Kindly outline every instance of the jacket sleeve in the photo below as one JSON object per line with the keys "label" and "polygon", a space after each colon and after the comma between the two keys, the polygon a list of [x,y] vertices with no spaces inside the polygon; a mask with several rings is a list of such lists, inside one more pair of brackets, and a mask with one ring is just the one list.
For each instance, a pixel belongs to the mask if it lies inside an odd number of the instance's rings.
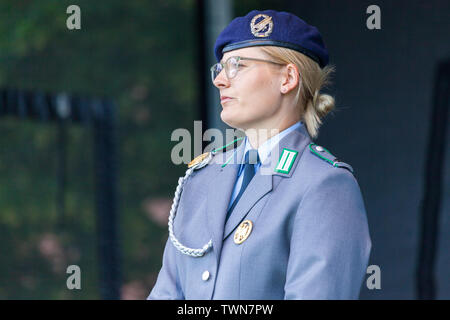
{"label": "jacket sleeve", "polygon": [[176,250],[170,240],[168,238],[165,248],[163,256],[163,263],[160,271],[155,285],[147,298],[149,300],[180,300],[184,299],[184,296],[180,286],[178,274],[176,264]]}
{"label": "jacket sleeve", "polygon": [[285,288],[285,299],[358,299],[361,286],[365,275],[371,248],[371,243],[365,209],[360,189],[356,180],[350,172],[341,168],[330,168],[329,174],[323,176],[311,185],[305,193],[298,207],[293,225]]}

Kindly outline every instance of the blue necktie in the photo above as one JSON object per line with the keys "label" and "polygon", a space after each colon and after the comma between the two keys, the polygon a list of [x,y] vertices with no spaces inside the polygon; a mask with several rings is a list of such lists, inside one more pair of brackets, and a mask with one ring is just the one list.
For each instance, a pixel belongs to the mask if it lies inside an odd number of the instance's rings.
{"label": "blue necktie", "polygon": [[232,205],[227,213],[226,221],[227,221],[233,210],[236,205],[241,197],[243,193],[255,174],[255,165],[260,162],[259,158],[258,153],[256,149],[252,149],[247,151],[244,158],[243,179],[241,187],[239,192]]}

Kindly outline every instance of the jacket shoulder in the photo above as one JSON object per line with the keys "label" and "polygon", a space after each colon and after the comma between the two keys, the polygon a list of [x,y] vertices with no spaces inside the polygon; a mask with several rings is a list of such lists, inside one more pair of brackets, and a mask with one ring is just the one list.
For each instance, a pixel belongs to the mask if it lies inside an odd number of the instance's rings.
{"label": "jacket shoulder", "polygon": [[336,159],[336,157],[324,148],[311,143],[306,148],[303,155],[300,160],[298,173],[296,175],[296,180],[301,182],[300,194],[313,193],[325,194],[330,198],[342,198],[350,195],[354,199],[361,198],[361,191],[358,182],[350,165]]}
{"label": "jacket shoulder", "polygon": [[349,164],[339,160],[333,154],[323,147],[310,142],[305,148],[294,174],[296,181],[301,181],[305,191],[326,181],[340,181],[339,183],[343,185],[348,183],[351,184],[357,184],[357,180],[352,168]]}

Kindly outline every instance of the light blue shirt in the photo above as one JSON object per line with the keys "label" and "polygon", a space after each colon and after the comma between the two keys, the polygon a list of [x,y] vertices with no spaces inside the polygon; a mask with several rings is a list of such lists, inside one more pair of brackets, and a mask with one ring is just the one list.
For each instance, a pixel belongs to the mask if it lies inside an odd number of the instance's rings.
{"label": "light blue shirt", "polygon": [[[299,121],[276,135],[267,140],[257,149],[260,162],[255,165],[255,174],[261,166],[269,156],[271,151],[280,140],[288,134],[302,125],[303,124]],[[243,179],[243,174],[242,174],[244,166],[241,160],[240,165],[238,172],[238,176],[231,196],[230,202],[228,206],[228,211],[239,193],[242,185]],[[243,155],[244,157],[247,151],[253,149],[247,137],[245,137],[245,146]]]}

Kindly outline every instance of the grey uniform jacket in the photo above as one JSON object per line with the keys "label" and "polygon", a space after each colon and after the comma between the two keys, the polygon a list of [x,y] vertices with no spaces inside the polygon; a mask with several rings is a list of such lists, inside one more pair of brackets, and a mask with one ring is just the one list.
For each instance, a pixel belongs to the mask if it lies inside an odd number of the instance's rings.
{"label": "grey uniform jacket", "polygon": [[[233,158],[242,159],[244,148],[243,142],[239,147],[216,155],[208,165],[192,173],[184,185],[174,223],[174,233],[180,242],[189,248],[201,248],[212,238],[213,247],[202,257],[193,257],[180,253],[168,239],[165,248],[162,267],[148,299],[357,299],[364,279],[371,248],[371,243],[364,204],[358,184],[348,165],[336,162],[335,157],[313,144],[303,125],[279,141],[277,153],[275,148],[250,182],[226,223],[225,218],[238,170],[238,164],[232,161],[224,166],[225,159]],[[284,148],[298,152],[288,173],[260,169],[270,162],[266,169],[274,169]],[[237,245],[232,237],[242,220],[249,220],[254,224],[251,233],[243,243]]]}

